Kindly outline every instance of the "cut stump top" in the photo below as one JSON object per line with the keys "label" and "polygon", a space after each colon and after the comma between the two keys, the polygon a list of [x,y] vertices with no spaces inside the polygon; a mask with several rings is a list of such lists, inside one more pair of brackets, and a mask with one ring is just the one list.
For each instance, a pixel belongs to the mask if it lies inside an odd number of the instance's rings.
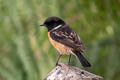
{"label": "cut stump top", "polygon": [[60,63],[59,65],[55,67],[52,71],[48,73],[44,80],[105,80],[103,78],[99,76],[94,74],[81,69],[74,67],[71,66],[66,64]]}

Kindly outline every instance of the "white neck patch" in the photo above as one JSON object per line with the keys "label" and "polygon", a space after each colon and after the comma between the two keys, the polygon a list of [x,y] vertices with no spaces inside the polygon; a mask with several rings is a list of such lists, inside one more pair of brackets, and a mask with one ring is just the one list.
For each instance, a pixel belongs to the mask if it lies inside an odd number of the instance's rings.
{"label": "white neck patch", "polygon": [[62,26],[63,25],[59,25],[56,27],[52,29],[55,30]]}

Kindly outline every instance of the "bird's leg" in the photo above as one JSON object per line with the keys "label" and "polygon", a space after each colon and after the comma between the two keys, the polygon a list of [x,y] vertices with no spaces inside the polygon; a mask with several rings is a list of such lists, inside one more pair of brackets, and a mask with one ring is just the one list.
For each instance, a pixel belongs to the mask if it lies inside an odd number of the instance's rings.
{"label": "bird's leg", "polygon": [[68,65],[70,65],[71,59],[71,55],[70,53],[69,58]]}
{"label": "bird's leg", "polygon": [[59,60],[62,55],[60,53],[56,62],[56,67],[58,64]]}

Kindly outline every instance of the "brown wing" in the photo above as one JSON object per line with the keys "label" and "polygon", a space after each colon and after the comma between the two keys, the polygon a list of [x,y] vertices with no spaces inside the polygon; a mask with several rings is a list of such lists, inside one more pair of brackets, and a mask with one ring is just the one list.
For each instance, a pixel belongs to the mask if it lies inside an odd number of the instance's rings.
{"label": "brown wing", "polygon": [[65,45],[76,50],[82,51],[82,53],[85,49],[85,48],[81,40],[80,41],[80,37],[73,31],[72,30],[68,25],[64,25],[63,27],[57,29],[50,32],[50,35],[52,39]]}

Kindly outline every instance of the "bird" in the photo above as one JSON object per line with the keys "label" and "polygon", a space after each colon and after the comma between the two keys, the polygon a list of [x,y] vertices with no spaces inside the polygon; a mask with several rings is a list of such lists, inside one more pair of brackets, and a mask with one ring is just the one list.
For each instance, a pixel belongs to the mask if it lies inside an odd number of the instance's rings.
{"label": "bird", "polygon": [[72,55],[76,56],[80,61],[83,67],[90,67],[91,65],[85,58],[83,55],[83,53],[85,50],[85,48],[80,38],[77,34],[77,33],[73,31],[71,27],[64,21],[60,18],[55,16],[51,16],[53,17],[48,17],[44,22],[43,24],[40,24],[40,26],[45,26],[47,28],[48,32],[48,38],[51,43],[55,49],[59,52],[59,56],[56,62],[56,67],[58,64],[59,60],[61,57],[61,56],[65,55],[69,55],[69,60],[68,64],[70,64],[71,56]]}

